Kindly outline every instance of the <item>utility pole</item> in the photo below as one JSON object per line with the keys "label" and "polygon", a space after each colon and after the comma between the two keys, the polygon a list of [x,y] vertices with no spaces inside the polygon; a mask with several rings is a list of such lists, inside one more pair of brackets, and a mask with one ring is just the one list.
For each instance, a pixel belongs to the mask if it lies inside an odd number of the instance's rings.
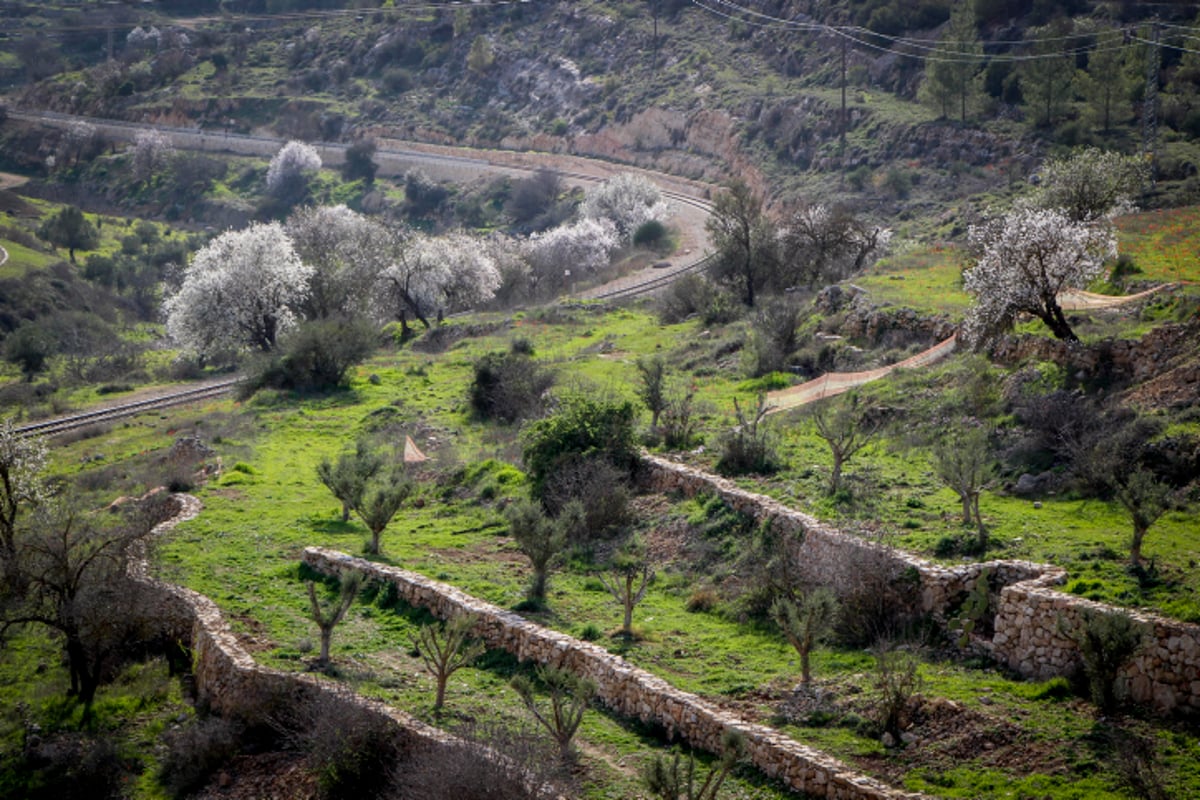
{"label": "utility pole", "polygon": [[846,134],[848,122],[847,105],[847,72],[846,68],[847,50],[847,37],[842,34],[841,47],[841,102],[839,156],[841,172],[844,177],[846,164]]}
{"label": "utility pole", "polygon": [[1157,114],[1157,99],[1161,58],[1160,33],[1159,23],[1157,18],[1152,22],[1153,44],[1147,47],[1146,83],[1143,102],[1142,119],[1142,149],[1149,162],[1149,183],[1152,188],[1156,181],[1156,168],[1155,161],[1158,137]]}

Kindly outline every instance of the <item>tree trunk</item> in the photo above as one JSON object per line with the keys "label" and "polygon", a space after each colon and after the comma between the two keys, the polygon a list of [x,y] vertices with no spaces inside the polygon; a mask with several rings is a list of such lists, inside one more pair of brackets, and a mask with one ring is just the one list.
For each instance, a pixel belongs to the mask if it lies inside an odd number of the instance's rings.
{"label": "tree trunk", "polygon": [[807,687],[811,682],[810,659],[810,648],[802,648],[800,651],[802,677],[801,683]]}
{"label": "tree trunk", "polygon": [[1056,338],[1067,341],[1078,341],[1078,338],[1070,326],[1060,305],[1055,301],[1050,301],[1043,313],[1037,314],[1049,328]]}
{"label": "tree trunk", "polygon": [[545,568],[540,568],[535,567],[533,579],[530,591],[530,595],[531,599],[539,601],[544,600],[546,591],[547,581],[547,572]]}
{"label": "tree trunk", "polygon": [[323,667],[330,663],[331,638],[333,630],[332,626],[327,627],[323,626],[320,629],[320,647],[319,664]]}
{"label": "tree trunk", "polygon": [[840,483],[844,461],[844,456],[837,450],[833,450],[833,464],[830,482],[830,494],[836,494],[840,487]]}
{"label": "tree trunk", "polygon": [[624,616],[622,632],[626,638],[632,638],[632,617],[634,605],[634,593],[632,589],[632,584],[635,577],[631,574],[626,577],[624,605]]}
{"label": "tree trunk", "polygon": [[443,708],[445,700],[447,682],[449,676],[444,674],[438,674],[436,677],[436,691],[435,702],[433,710],[437,712]]}
{"label": "tree trunk", "polygon": [[380,541],[382,530],[372,530],[372,538],[367,552],[374,555],[380,555]]}
{"label": "tree trunk", "polygon": [[962,525],[970,525],[972,521],[972,500],[970,492],[965,491],[960,493],[960,497],[962,509]]}
{"label": "tree trunk", "polygon": [[342,515],[341,519],[344,524],[349,521],[351,514],[351,508],[349,504],[343,502],[342,507]]}
{"label": "tree trunk", "polygon": [[1142,560],[1141,553],[1143,540],[1149,526],[1141,523],[1135,519],[1130,554],[1130,564],[1135,567],[1140,567]]}

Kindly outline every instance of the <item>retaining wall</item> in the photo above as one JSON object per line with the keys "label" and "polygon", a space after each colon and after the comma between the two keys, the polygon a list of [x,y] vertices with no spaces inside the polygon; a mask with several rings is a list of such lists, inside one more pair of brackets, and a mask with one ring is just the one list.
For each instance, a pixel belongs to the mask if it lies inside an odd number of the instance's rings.
{"label": "retaining wall", "polygon": [[[434,751],[445,748],[470,746],[463,741],[385,704],[362,697],[335,683],[313,675],[284,672],[262,667],[243,649],[215,603],[194,591],[148,577],[145,562],[138,560],[131,568],[132,574],[147,586],[153,597],[147,613],[162,635],[186,644],[192,651],[195,682],[199,701],[223,716],[236,718],[281,708],[281,703],[293,709],[318,699],[385,722],[396,731],[398,748],[403,752]],[[181,506],[181,512],[157,528],[155,533],[162,533],[182,521],[196,516],[202,506],[197,499],[188,495],[174,495]],[[494,754],[480,747],[479,758],[496,758]],[[539,792],[531,787],[530,797],[539,796]],[[541,796],[563,799],[544,791]]]}
{"label": "retaining wall", "polygon": [[327,549],[311,547],[304,550],[303,560],[309,567],[326,574],[358,572],[367,579],[393,584],[399,596],[411,605],[425,608],[442,620],[469,613],[479,618],[473,632],[491,648],[505,649],[519,659],[562,668],[595,682],[598,698],[617,713],[664,727],[670,735],[681,737],[694,746],[719,754],[723,732],[737,729],[745,736],[747,757],[767,775],[810,795],[838,800],[896,800],[923,796],[896,790],[856,772],[830,756],[803,745],[774,730],[733,716],[606,651],[603,647],[544,628],[516,614],[473,597],[449,585],[399,568],[378,564]]}
{"label": "retaining wall", "polygon": [[1145,624],[1148,638],[1121,675],[1133,699],[1165,713],[1200,714],[1200,626],[1098,603],[1055,590],[1065,581],[1066,572],[1056,566],[1011,560],[944,567],[908,553],[884,547],[840,531],[768,497],[744,490],[727,480],[656,456],[643,454],[643,480],[648,488],[694,495],[702,492],[719,496],[732,507],[761,521],[769,521],[777,530],[804,535],[800,554],[814,571],[836,581],[847,563],[871,563],[860,556],[866,550],[898,576],[911,578],[918,589],[912,593],[911,611],[927,614],[943,625],[957,612],[969,588],[973,586],[983,568],[990,568],[990,596],[988,612],[981,628],[992,635],[973,638],[974,644],[1025,677],[1040,679],[1072,675],[1079,667],[1079,649],[1064,632],[1076,628],[1084,612],[1126,614]]}

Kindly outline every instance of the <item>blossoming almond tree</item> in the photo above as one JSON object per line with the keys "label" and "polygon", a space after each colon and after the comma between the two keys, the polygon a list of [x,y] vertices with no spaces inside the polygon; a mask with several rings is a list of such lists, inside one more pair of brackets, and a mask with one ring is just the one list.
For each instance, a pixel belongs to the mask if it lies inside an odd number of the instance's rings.
{"label": "blossoming almond tree", "polygon": [[429,316],[438,311],[467,308],[490,299],[502,282],[499,270],[481,240],[460,232],[437,237],[418,235],[407,241],[402,249],[395,251],[395,260],[380,272],[377,283],[377,299],[385,308],[395,312],[411,312],[426,328],[430,327]]}
{"label": "blossoming almond tree", "polygon": [[586,220],[607,220],[614,225],[621,240],[628,241],[640,225],[652,220],[662,220],[669,212],[669,207],[656,186],[646,178],[632,173],[621,173],[588,191],[580,209],[581,217]]}
{"label": "blossoming almond tree", "polygon": [[295,323],[295,307],[306,297],[313,270],[301,262],[280,223],[252,224],[244,230],[226,232],[198,251],[186,268],[180,290],[164,301],[168,335],[183,348],[205,356],[224,349],[255,348],[265,352],[273,349],[280,334]]}
{"label": "blossoming almond tree", "polygon": [[1105,261],[1117,255],[1117,241],[1111,225],[1103,222],[1079,223],[1058,209],[1021,208],[1003,217],[971,228],[969,234],[972,249],[980,254],[977,264],[964,272],[964,289],[975,297],[975,304],[968,310],[962,329],[962,337],[968,344],[981,345],[1012,325],[1020,313],[1028,313],[1042,320],[1056,337],[1065,340],[1078,340],[1058,301],[1058,294],[1066,289],[1083,287],[1102,274]]}
{"label": "blossoming almond tree", "polygon": [[595,274],[609,265],[611,252],[618,246],[618,236],[615,226],[608,220],[583,219],[575,223],[557,227],[543,233],[535,234],[528,239],[525,245],[525,256],[532,269],[531,279],[538,285],[552,285],[569,269],[572,274],[583,277]]}
{"label": "blossoming almond tree", "polygon": [[379,224],[343,205],[329,206],[306,206],[291,213],[286,224],[286,231],[302,261],[313,268],[309,291],[299,311],[308,319],[326,319],[340,315],[358,313],[366,306],[377,275],[379,258],[387,249],[378,247],[382,238],[394,238],[378,230]]}

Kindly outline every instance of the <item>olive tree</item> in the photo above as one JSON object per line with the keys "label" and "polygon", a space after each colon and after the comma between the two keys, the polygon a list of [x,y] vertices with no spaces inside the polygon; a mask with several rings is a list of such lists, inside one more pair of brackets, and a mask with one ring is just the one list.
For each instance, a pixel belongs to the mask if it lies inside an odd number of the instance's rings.
{"label": "olive tree", "polygon": [[320,635],[320,648],[317,666],[321,669],[328,669],[330,662],[330,653],[333,630],[345,616],[361,588],[361,575],[355,572],[348,572],[341,576],[338,592],[332,602],[324,601],[318,598],[316,587],[313,581],[306,581],[307,594],[309,599],[311,617],[318,627]]}
{"label": "olive tree", "polygon": [[461,614],[445,622],[423,625],[413,639],[413,644],[426,668],[435,677],[436,691],[433,712],[438,712],[444,707],[447,683],[452,675],[475,660],[486,651],[486,645],[481,641],[472,637],[471,633],[478,621],[475,615]]}
{"label": "olive tree", "polygon": [[280,334],[295,324],[295,310],[307,295],[313,269],[301,262],[282,226],[277,223],[256,223],[242,230],[226,232],[198,251],[185,269],[180,289],[164,301],[168,335],[184,349],[205,355],[224,349],[252,348],[265,352],[273,350]]}
{"label": "olive tree", "polygon": [[715,255],[711,262],[710,272],[716,280],[730,284],[737,288],[746,306],[754,307],[757,293],[770,281],[778,259],[776,225],[766,211],[762,195],[738,179],[715,198],[706,226],[716,250]]}
{"label": "olive tree", "polygon": [[1105,260],[1117,256],[1117,241],[1111,225],[1101,222],[1078,222],[1060,209],[1021,208],[1001,217],[970,228],[969,237],[973,250],[979,254],[976,263],[963,273],[964,289],[975,298],[967,312],[961,334],[968,344],[979,346],[1011,327],[1021,313],[1028,313],[1042,320],[1056,337],[1065,340],[1077,340],[1058,300],[1059,293],[1067,289],[1081,289],[1102,274]]}
{"label": "olive tree", "polygon": [[1044,208],[1059,209],[1074,222],[1083,223],[1134,211],[1134,200],[1149,177],[1150,164],[1143,156],[1122,154],[1088,146],[1066,157],[1051,159],[1042,166],[1040,173],[1041,188],[1035,195],[1036,204]]}

